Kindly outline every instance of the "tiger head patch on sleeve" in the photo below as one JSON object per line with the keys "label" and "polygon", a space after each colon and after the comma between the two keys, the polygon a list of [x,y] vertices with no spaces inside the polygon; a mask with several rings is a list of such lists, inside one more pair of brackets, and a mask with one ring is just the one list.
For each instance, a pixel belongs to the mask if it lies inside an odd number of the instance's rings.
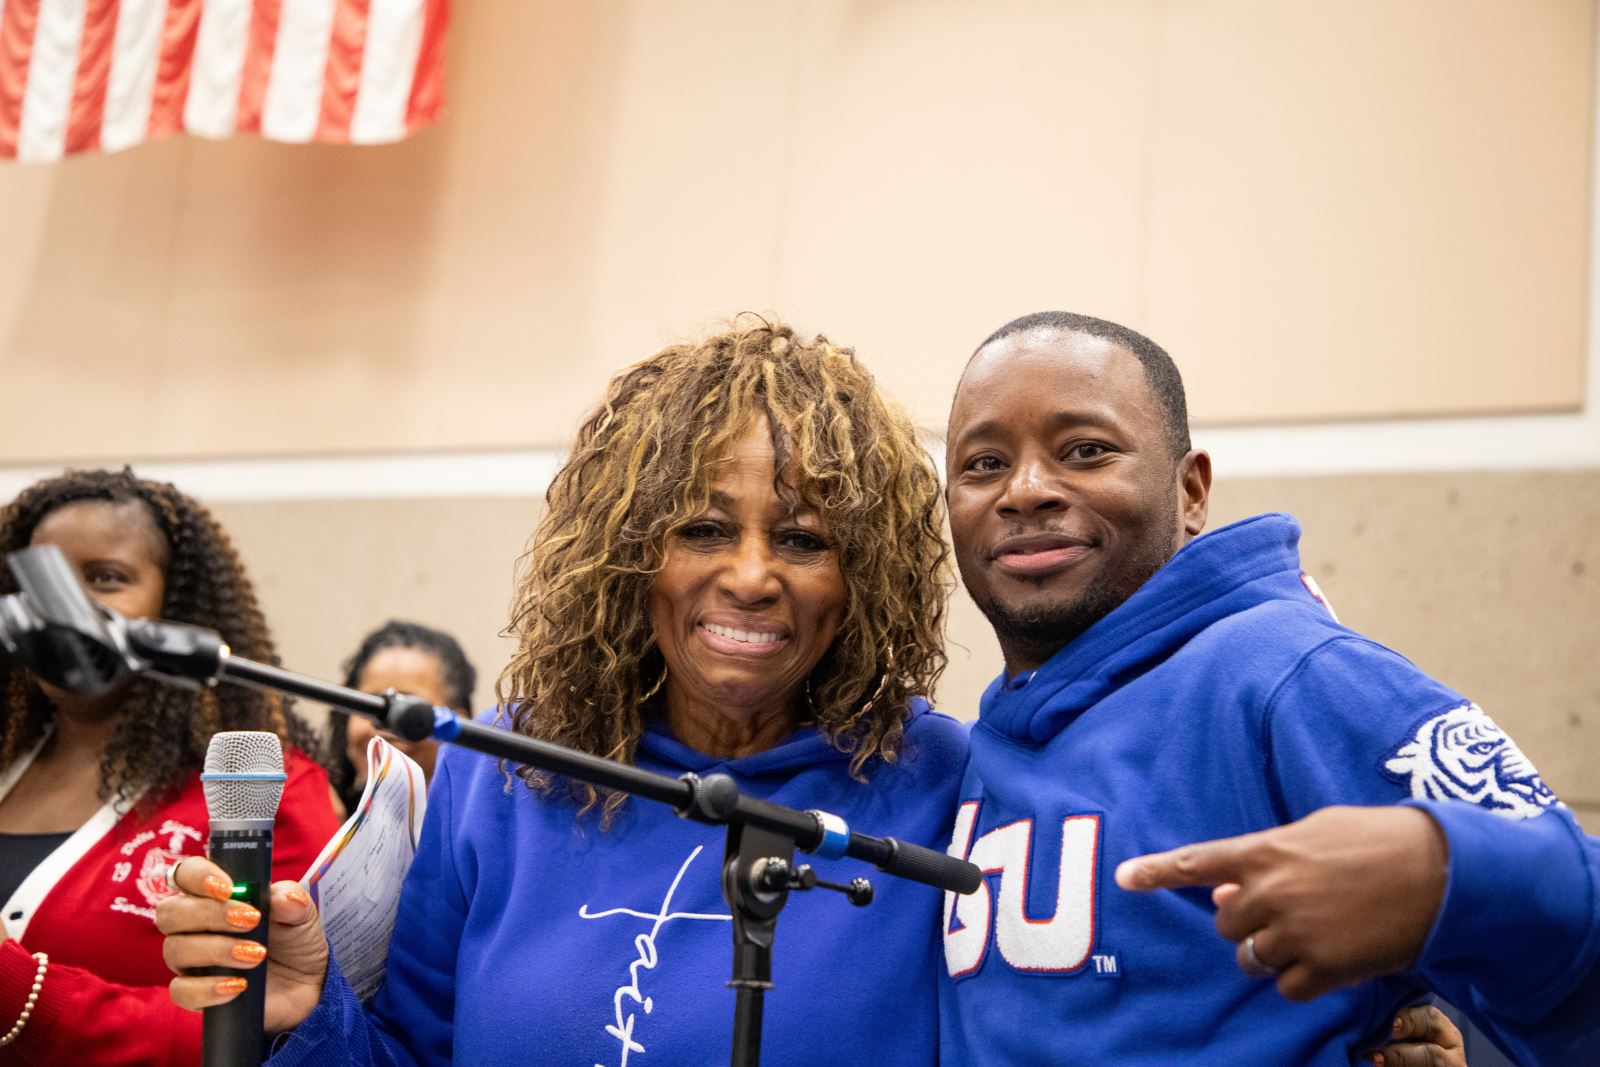
{"label": "tiger head patch on sleeve", "polygon": [[1391,751],[1382,766],[1387,777],[1407,786],[1413,799],[1456,800],[1473,803],[1513,819],[1528,818],[1559,802],[1515,743],[1476,704],[1466,704],[1422,720],[1415,728],[1412,736]]}

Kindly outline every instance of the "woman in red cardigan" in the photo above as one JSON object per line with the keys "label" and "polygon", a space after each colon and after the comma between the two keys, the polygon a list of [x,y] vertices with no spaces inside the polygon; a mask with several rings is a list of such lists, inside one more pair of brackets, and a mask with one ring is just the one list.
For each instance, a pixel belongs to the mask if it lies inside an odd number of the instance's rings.
{"label": "woman in red cardigan", "polygon": [[[284,741],[287,776],[274,842],[274,878],[298,878],[337,828],[326,773],[305,753],[317,750],[311,730],[277,697],[232,687],[193,693],[140,679],[98,698],[55,690],[0,653],[0,1046],[0,1065],[199,1065],[200,1016],[173,1006],[153,909],[170,891],[165,874],[177,857],[204,853],[209,822],[198,776],[210,736],[220,730],[272,730]],[[203,506],[168,485],[143,481],[126,472],[75,472],[31,486],[0,514],[0,554],[43,543],[59,547],[96,600],[130,617],[160,616],[216,629],[236,654],[275,664],[275,650],[251,586],[229,538]],[[9,575],[0,575],[0,593],[11,592]]]}

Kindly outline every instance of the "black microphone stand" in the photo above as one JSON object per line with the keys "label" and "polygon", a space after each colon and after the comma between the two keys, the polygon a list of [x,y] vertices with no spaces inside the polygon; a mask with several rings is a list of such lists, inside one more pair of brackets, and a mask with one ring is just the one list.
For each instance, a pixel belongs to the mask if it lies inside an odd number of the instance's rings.
{"label": "black microphone stand", "polygon": [[669,777],[473,721],[392,690],[380,697],[231,655],[216,633],[196,627],[153,620],[124,622],[125,646],[137,659],[137,668],[175,684],[204,685],[226,682],[301,697],[366,717],[411,740],[434,739],[668,805],[682,817],[726,828],[721,888],[732,915],[734,950],[731,986],[736,994],[731,1067],[758,1067],[765,992],[772,988],[772,952],[778,918],[790,892],[822,888],[841,892],[857,907],[872,901],[872,885],[860,877],[843,886],[819,880],[810,866],[793,866],[796,848],[831,859],[847,855],[870,862],[884,872],[950,891],[971,893],[982,877],[975,865],[911,843],[852,832],[834,815],[790,808],[745,795],[727,775]]}

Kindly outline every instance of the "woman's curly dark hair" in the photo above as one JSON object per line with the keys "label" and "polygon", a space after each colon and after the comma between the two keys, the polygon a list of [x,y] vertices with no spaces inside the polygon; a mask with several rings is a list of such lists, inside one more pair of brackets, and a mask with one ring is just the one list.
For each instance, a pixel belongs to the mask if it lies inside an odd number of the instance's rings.
{"label": "woman's curly dark hair", "polygon": [[366,635],[355,653],[342,665],[345,673],[344,685],[348,688],[356,688],[367,665],[376,654],[390,648],[414,649],[432,654],[439,662],[442,681],[448,696],[449,708],[471,715],[473,694],[477,681],[477,672],[456,639],[448,633],[414,622],[391,619],[382,626]]}
{"label": "woman's curly dark hair", "polygon": [[[848,599],[842,628],[809,679],[810,717],[834,746],[852,755],[851,770],[859,778],[871,759],[895,760],[903,738],[908,697],[930,693],[945,664],[943,626],[951,579],[939,478],[909,419],[882,395],[853,352],[819,337],[807,342],[786,325],[747,315],[703,342],[669,347],[613,377],[603,404],[581,427],[571,455],[548,489],[548,507],[521,566],[509,630],[519,643],[497,686],[497,697],[521,733],[631,763],[648,717],[659,712],[660,698],[651,695],[665,668],[651,628],[648,595],[670,535],[709,505],[709,466],[762,414],[770,420],[781,492],[823,515],[838,545]],[[570,791],[585,811],[601,803],[608,818],[624,799],[574,781]],[[538,789],[549,788],[549,776],[525,769],[518,772]]]}
{"label": "woman's curly dark hair", "polygon": [[[142,480],[126,469],[73,471],[28,487],[0,513],[0,556],[26,547],[43,518],[68,505],[92,501],[143,506],[167,549],[161,617],[217,630],[235,655],[276,665],[279,660],[252,586],[228,535],[204,507],[169,484]],[[99,767],[101,798],[125,804],[142,795],[141,806],[150,807],[177,789],[202,765],[210,736],[221,730],[264,730],[276,733],[286,744],[314,756],[319,750],[314,732],[281,697],[229,685],[196,693],[139,678],[121,693],[122,716]],[[44,735],[55,709],[25,667],[0,653],[0,690],[5,696],[5,714],[0,723],[0,771],[11,765]],[[0,594],[16,591],[9,573],[0,575]]]}

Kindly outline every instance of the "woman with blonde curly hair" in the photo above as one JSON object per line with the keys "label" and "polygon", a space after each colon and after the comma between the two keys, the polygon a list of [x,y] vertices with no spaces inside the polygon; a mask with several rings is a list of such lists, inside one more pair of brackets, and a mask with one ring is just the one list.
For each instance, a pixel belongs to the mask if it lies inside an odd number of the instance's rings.
{"label": "woman with blonde curly hair", "polygon": [[[96,697],[57,690],[0,652],[0,690],[5,696],[0,745],[0,1064],[66,1065],[200,1064],[200,1019],[171,1003],[160,935],[153,921],[158,901],[170,894],[166,871],[176,858],[204,853],[208,819],[199,774],[210,737],[219,730],[270,730],[284,742],[288,778],[278,816],[274,858],[279,876],[301,875],[336,828],[326,773],[305,754],[317,748],[310,728],[277,696],[232,687],[193,692],[139,679]],[[240,656],[276,663],[275,648],[249,578],[227,534],[204,507],[169,484],[143,480],[127,471],[73,471],[32,485],[0,512],[0,556],[30,546],[56,546],[96,600],[133,618],[159,616],[215,629]],[[16,591],[8,572],[0,575],[0,594]]]}
{"label": "woman with blonde curly hair", "polygon": [[[764,320],[745,319],[697,344],[672,346],[617,375],[553,483],[518,585],[511,627],[520,644],[499,685],[500,719],[519,732],[667,774],[726,772],[748,793],[791,806],[832,810],[864,829],[944,848],[965,753],[965,730],[923,701],[944,666],[942,629],[949,578],[938,477],[907,418],[885,400],[851,351]],[[339,973],[314,912],[274,889],[267,1029],[286,1032],[274,1064],[621,1063],[717,1063],[731,1044],[729,923],[720,891],[720,833],[653,805],[531,771],[510,772],[470,752],[451,750],[438,762],[422,843],[403,893],[384,984],[365,1012]],[[861,1063],[933,1063],[937,1047],[935,1004],[940,894],[929,887],[885,877],[871,908],[852,908],[834,894],[796,894],[784,913],[764,1029],[765,1063],[815,1062],[834,1049]],[[231,965],[220,900],[203,899],[204,861],[191,861],[177,875],[188,895],[166,903],[160,917],[175,968]],[[178,977],[173,997],[194,1009],[228,1000],[214,978]],[[847,861],[818,864],[821,877],[842,882],[871,870]]]}

